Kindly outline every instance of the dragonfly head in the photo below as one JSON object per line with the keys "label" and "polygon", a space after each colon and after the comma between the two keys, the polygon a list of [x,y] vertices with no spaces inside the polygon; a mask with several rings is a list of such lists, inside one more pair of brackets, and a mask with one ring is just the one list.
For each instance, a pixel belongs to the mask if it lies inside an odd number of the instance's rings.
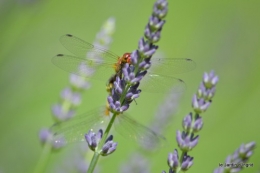
{"label": "dragonfly head", "polygon": [[130,65],[131,61],[131,53],[125,53],[122,57],[122,61],[125,63],[129,63]]}

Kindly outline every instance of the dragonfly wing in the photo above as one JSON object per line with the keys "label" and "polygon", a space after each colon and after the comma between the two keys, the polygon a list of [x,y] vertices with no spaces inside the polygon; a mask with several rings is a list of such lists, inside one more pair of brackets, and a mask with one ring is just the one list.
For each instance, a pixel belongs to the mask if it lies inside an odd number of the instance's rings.
{"label": "dragonfly wing", "polygon": [[89,60],[82,58],[69,55],[59,54],[52,58],[52,63],[58,67],[64,70],[64,71],[88,78],[92,77],[93,75],[94,79],[108,80],[107,79],[111,76],[109,75],[115,73],[115,72],[112,64],[105,64],[102,62],[95,61]]}
{"label": "dragonfly wing", "polygon": [[150,73],[148,72],[144,77],[141,82],[140,87],[141,90],[145,92],[156,93],[164,93],[169,91],[172,90],[177,93],[184,92],[186,88],[185,82],[183,80],[176,78],[168,76],[159,75]]}
{"label": "dragonfly wing", "polygon": [[193,60],[189,59],[173,58],[151,58],[151,69],[150,67],[149,72],[156,74],[166,75],[167,76],[171,76],[174,74],[179,74],[187,72],[192,70],[195,69],[196,65],[196,64]]}
{"label": "dragonfly wing", "polygon": [[95,46],[81,39],[69,34],[66,34],[60,38],[60,41],[65,48],[75,55],[81,57],[81,58],[94,59],[102,59],[104,62],[109,63],[115,63],[119,56],[112,52],[103,48]]}
{"label": "dragonfly wing", "polygon": [[131,118],[127,115],[126,114],[122,114],[118,116],[118,121],[115,125],[115,128],[117,132],[127,139],[129,139],[129,138],[139,143],[140,145],[151,148],[157,147],[161,147],[165,145],[166,143],[166,138],[158,134],[152,130],[139,123],[135,120]]}
{"label": "dragonfly wing", "polygon": [[105,110],[104,106],[93,110],[67,121],[54,124],[51,128],[51,130],[54,134],[53,141],[57,143],[59,142],[63,142],[65,140],[66,143],[85,141],[85,134],[87,134],[89,130],[93,130],[96,132],[106,123]]}

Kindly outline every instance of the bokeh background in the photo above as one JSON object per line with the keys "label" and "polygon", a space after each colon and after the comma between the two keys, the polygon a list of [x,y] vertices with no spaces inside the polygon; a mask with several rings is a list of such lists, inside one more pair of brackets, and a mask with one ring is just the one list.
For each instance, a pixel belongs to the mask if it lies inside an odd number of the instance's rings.
{"label": "bokeh background", "polygon": [[[61,89],[68,85],[68,73],[59,69],[51,63],[51,58],[58,53],[69,53],[59,42],[60,36],[68,33],[73,34],[87,41],[92,42],[103,23],[112,15],[116,20],[116,31],[114,35],[111,50],[120,55],[135,49],[150,15],[154,1],[146,0],[117,0],[101,1],[79,0],[75,1],[65,0],[61,1],[43,0],[0,0],[0,127],[0,172],[6,173],[21,172],[27,173],[32,172],[42,152],[42,147],[37,136],[40,128],[51,126],[53,122],[50,110],[50,106],[58,100]],[[175,1],[169,2],[169,11],[159,44],[159,50],[168,58],[192,58],[196,63],[196,69],[191,72],[175,76],[183,79],[187,85],[187,89],[179,101],[178,111],[167,126],[164,134],[167,138],[169,145],[153,153],[145,152],[149,159],[152,172],[160,172],[164,170],[168,170],[167,161],[168,152],[172,152],[177,146],[175,140],[176,129],[181,129],[182,118],[191,111],[191,99],[198,86],[205,71],[215,70],[220,79],[213,102],[208,111],[203,114],[204,120],[204,128],[200,134],[200,140],[198,145],[190,154],[195,157],[193,166],[189,172],[211,172],[230,154],[243,143],[254,141],[258,144],[260,143],[259,129],[260,79],[259,75],[260,61],[260,15],[259,11],[260,1],[254,0],[227,0],[209,1],[205,0],[185,1]],[[115,153],[99,162],[100,172],[118,172],[122,163],[127,161],[133,152],[141,152],[136,145],[116,135],[119,146]],[[164,99],[165,95],[144,94],[140,98],[137,105],[132,104],[129,114],[144,124],[148,124],[157,109],[157,105]],[[92,88],[84,93],[82,106],[77,111],[81,113],[104,104],[106,99],[105,82],[93,81]],[[45,172],[58,172],[59,167],[64,165],[64,160],[72,157],[74,151],[70,145],[59,152],[52,153]],[[256,172],[260,170],[260,152],[258,147],[248,163],[253,163],[255,167],[245,169],[244,172]]]}

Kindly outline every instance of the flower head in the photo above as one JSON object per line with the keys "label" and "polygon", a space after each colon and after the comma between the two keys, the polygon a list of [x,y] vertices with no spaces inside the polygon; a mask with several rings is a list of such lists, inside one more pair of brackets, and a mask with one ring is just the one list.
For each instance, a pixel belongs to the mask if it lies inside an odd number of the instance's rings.
{"label": "flower head", "polygon": [[158,0],[154,5],[153,12],[146,26],[144,34],[145,38],[141,38],[138,45],[138,50],[134,50],[131,54],[130,59],[131,57],[131,64],[125,63],[122,69],[122,77],[117,76],[113,84],[110,94],[107,99],[109,104],[110,110],[113,112],[122,112],[128,109],[130,105],[130,103],[140,95],[141,90],[137,89],[142,79],[146,74],[151,65],[150,58],[151,60],[152,56],[157,50],[158,46],[153,44],[159,41],[162,28],[165,22],[166,21],[162,19],[166,16],[168,9],[168,2],[165,0]]}

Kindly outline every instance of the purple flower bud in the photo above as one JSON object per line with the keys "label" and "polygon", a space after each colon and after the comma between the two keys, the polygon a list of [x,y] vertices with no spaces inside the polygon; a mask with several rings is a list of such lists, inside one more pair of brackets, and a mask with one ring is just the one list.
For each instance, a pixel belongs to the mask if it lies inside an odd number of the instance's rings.
{"label": "purple flower bud", "polygon": [[99,129],[98,133],[96,135],[96,140],[98,144],[102,138],[103,134],[103,130],[101,129]]}
{"label": "purple flower bud", "polygon": [[199,117],[194,121],[193,126],[193,132],[199,132],[202,128],[203,126],[203,122],[201,117]]}
{"label": "purple flower bud", "polygon": [[199,139],[199,136],[194,137],[193,135],[186,135],[184,132],[182,133],[178,130],[176,134],[176,138],[178,145],[183,152],[187,152],[192,150],[197,144]]}
{"label": "purple flower bud", "polygon": [[187,171],[193,164],[193,157],[191,157],[187,155],[185,155],[183,159],[182,166],[181,164],[181,168],[183,171]]}
{"label": "purple flower bud", "polygon": [[95,151],[96,148],[103,135],[103,132],[101,128],[96,135],[93,131],[89,130],[89,131],[85,136],[85,138],[88,144],[89,148],[93,151]]}
{"label": "purple flower bud", "polygon": [[[142,38],[139,40],[138,49],[139,51],[143,53],[149,50],[150,50],[150,46],[149,43],[145,42],[144,38]],[[133,54],[137,57],[139,57],[138,51],[134,51]],[[147,29],[147,27],[145,31],[145,32],[149,32],[150,31],[146,31]]]}
{"label": "purple flower bud", "polygon": [[[139,64],[139,68],[144,69],[144,68],[148,63],[145,61],[144,61]],[[149,61],[149,63],[150,63],[150,62]]]}
{"label": "purple flower bud", "polygon": [[214,71],[212,71],[208,74],[209,73],[204,73],[203,82],[206,88],[209,89],[216,85],[219,79],[218,80],[218,76],[215,75]]}
{"label": "purple flower bud", "polygon": [[154,30],[160,30],[163,26],[165,22],[164,20],[160,20],[156,17],[155,16],[151,16],[149,20],[149,26]]}
{"label": "purple flower bud", "polygon": [[126,104],[122,106],[121,105],[120,112],[124,112],[125,111],[129,108],[129,104]]}
{"label": "purple flower bud", "polygon": [[111,134],[110,138],[109,136],[106,142],[102,148],[101,154],[102,156],[106,156],[112,153],[116,150],[117,144],[117,143],[112,141],[113,137]]}
{"label": "purple flower bud", "polygon": [[147,63],[143,68],[143,70],[148,70],[151,66],[152,65]]}
{"label": "purple flower bud", "polygon": [[132,80],[136,79],[135,78],[135,75],[132,71],[129,75],[129,81]]}
{"label": "purple flower bud", "polygon": [[149,57],[151,57],[156,51],[158,47],[154,48],[153,48],[148,51],[144,52],[143,55],[148,58]]}
{"label": "purple flower bud", "polygon": [[186,130],[184,131],[189,131],[191,127],[192,119],[192,113],[189,113],[185,118],[184,116],[183,123],[182,124],[184,129]]}
{"label": "purple flower bud", "polygon": [[212,88],[207,90],[204,94],[204,98],[207,100],[211,100],[215,94],[216,88],[215,86],[213,87]]}
{"label": "purple flower bud", "polygon": [[159,0],[155,3],[153,11],[153,15],[161,19],[162,19],[166,16],[168,9],[168,2],[165,0]]}
{"label": "purple flower bud", "polygon": [[193,99],[192,100],[192,106],[194,110],[197,114],[199,114],[206,111],[210,104],[210,102],[204,102],[206,101],[202,98],[198,99],[197,96],[198,95],[194,95]]}
{"label": "purple flower bud", "polygon": [[116,101],[115,104],[116,108],[119,108],[121,104],[119,101]]}
{"label": "purple flower bud", "polygon": [[159,0],[155,3],[158,7],[159,8],[165,8],[169,5],[168,4],[167,0]]}
{"label": "purple flower bud", "polygon": [[126,99],[131,99],[131,98],[133,95],[133,93],[129,92],[126,94]]}
{"label": "purple flower bud", "polygon": [[173,169],[174,170],[176,170],[178,168],[179,164],[179,162],[178,158],[179,160],[178,151],[175,149],[173,153],[169,153],[168,158],[168,163],[169,167]]}
{"label": "purple flower bud", "polygon": [[118,94],[122,94],[124,86],[125,86],[124,82],[118,77],[116,77],[116,79],[113,84],[114,91],[118,93]]}
{"label": "purple flower bud", "polygon": [[[138,51],[136,50],[132,52],[131,55],[131,63],[135,65],[136,63],[137,65],[138,55]],[[141,39],[140,38],[140,40],[141,40]],[[139,40],[139,42],[140,42],[140,41]]]}
{"label": "purple flower bud", "polygon": [[139,97],[139,92],[138,94],[134,94],[131,98],[133,100]]}
{"label": "purple flower bud", "polygon": [[238,151],[239,155],[239,156],[241,159],[245,159],[249,158],[252,154],[252,151],[255,147],[255,142],[251,142],[245,145],[246,144],[243,144],[241,145]]}
{"label": "purple flower bud", "polygon": [[[141,55],[142,56],[147,57],[145,58],[152,56],[155,52],[157,50],[158,46],[154,45],[147,41],[145,41],[142,37],[139,42],[139,48],[138,48]],[[152,34],[148,26],[145,31],[145,36],[152,39],[151,36]]]}
{"label": "purple flower bud", "polygon": [[94,132],[90,131],[85,135],[85,138],[88,144],[89,148],[93,151],[95,151],[96,148],[98,143],[97,144],[96,135]]}
{"label": "purple flower bud", "polygon": [[[155,32],[151,32],[148,28],[145,33],[145,37],[151,42],[154,43],[158,42],[160,38],[160,33],[162,32],[159,31]],[[147,57],[149,57],[148,54]]]}
{"label": "purple flower bud", "polygon": [[197,97],[200,98],[201,98],[205,95],[206,89],[203,82],[201,82],[201,83],[198,90],[197,91]]}

